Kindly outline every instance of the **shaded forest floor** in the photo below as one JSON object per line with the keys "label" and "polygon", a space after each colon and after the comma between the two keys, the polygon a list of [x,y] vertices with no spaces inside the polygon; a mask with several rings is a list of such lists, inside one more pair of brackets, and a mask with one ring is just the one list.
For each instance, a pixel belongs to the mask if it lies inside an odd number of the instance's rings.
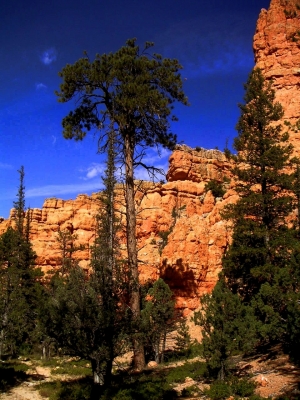
{"label": "shaded forest floor", "polygon": [[[5,382],[5,386],[0,393],[0,400],[49,400],[74,399],[82,400],[96,398],[91,391],[91,370],[89,364],[85,361],[74,358],[65,358],[61,359],[55,359],[45,362],[36,359],[11,361],[0,365],[0,381]],[[118,387],[123,387],[121,397],[116,396],[116,399],[158,399],[207,399],[211,398],[204,391],[210,388],[210,383],[205,374],[206,369],[204,361],[198,357],[191,360],[174,362],[148,368],[141,374],[133,374],[125,370],[119,377]],[[256,394],[264,398],[300,399],[300,369],[293,364],[286,355],[276,350],[265,355],[261,355],[240,360],[237,365],[236,375],[240,377],[249,377],[257,383]],[[116,395],[116,391],[104,397],[110,400]],[[142,395],[135,395],[135,390],[139,390]]]}

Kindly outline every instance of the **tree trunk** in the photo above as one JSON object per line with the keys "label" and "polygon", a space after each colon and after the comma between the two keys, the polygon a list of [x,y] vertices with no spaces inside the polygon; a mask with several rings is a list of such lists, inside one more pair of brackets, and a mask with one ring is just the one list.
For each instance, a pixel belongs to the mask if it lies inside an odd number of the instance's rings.
{"label": "tree trunk", "polygon": [[5,329],[7,325],[8,321],[8,313],[7,306],[8,300],[6,303],[4,312],[2,320],[2,328],[0,332],[0,360],[2,360],[4,347],[5,335]]}
{"label": "tree trunk", "polygon": [[155,361],[158,365],[160,362],[160,355],[159,346],[160,348],[159,344],[160,338],[157,342],[157,344],[156,342],[154,346],[155,356]]}
{"label": "tree trunk", "polygon": [[98,385],[103,386],[105,382],[104,381],[104,377],[102,372],[100,369],[99,362],[97,362],[97,360],[92,359],[91,361],[93,376],[93,381],[94,385]]}
{"label": "tree trunk", "polygon": [[[140,317],[140,304],[139,281],[137,255],[136,232],[136,214],[134,196],[134,173],[133,168],[134,146],[133,138],[128,132],[124,135],[125,181],[125,190],[126,212],[127,243],[128,261],[128,265],[131,276],[130,298],[131,308],[133,316],[133,325],[138,326]],[[142,370],[145,365],[144,347],[135,336],[133,342],[133,346],[134,356],[133,360],[135,369]]]}
{"label": "tree trunk", "polygon": [[218,379],[222,381],[224,381],[225,377],[225,369],[224,362],[222,359],[221,363],[221,367],[218,374]]}
{"label": "tree trunk", "polygon": [[166,338],[167,334],[166,329],[163,333],[162,347],[161,354],[161,360],[160,360],[162,364],[164,361],[164,356],[166,345]]}

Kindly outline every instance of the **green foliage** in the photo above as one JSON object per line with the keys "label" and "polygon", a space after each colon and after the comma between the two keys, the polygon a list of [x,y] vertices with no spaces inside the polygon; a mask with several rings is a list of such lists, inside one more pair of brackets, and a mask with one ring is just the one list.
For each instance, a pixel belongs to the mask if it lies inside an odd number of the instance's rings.
{"label": "green foliage", "polygon": [[166,381],[171,384],[175,382],[177,383],[184,382],[187,376],[188,377],[189,377],[196,381],[197,381],[204,377],[207,377],[208,373],[207,366],[205,362],[198,361],[194,362],[190,361],[192,362],[186,362],[185,364],[172,369],[168,373],[166,377]]}
{"label": "green foliage", "polygon": [[56,381],[54,382],[45,382],[38,385],[38,389],[41,396],[50,400],[61,400],[65,399],[72,400],[90,400],[94,398],[96,400],[96,397],[93,397],[93,388],[89,381],[83,379],[79,381],[65,382]]}
{"label": "green foliage", "polygon": [[224,189],[222,183],[221,183],[216,180],[212,180],[208,182],[207,182],[204,189],[206,192],[211,191],[214,197],[223,197],[226,191]]}
{"label": "green foliage", "polygon": [[234,396],[235,399],[244,398],[248,398],[253,395],[256,386],[254,382],[244,379],[232,378],[226,381],[216,381],[211,384],[210,389],[206,390],[205,393],[210,399],[215,400],[221,400],[226,399],[231,396]]}
{"label": "green foliage", "polygon": [[104,128],[107,120],[118,125],[121,136],[126,135],[126,127],[130,127],[131,135],[134,135],[135,146],[144,143],[148,146],[159,144],[168,147],[176,145],[176,135],[168,133],[169,125],[168,118],[175,119],[171,114],[172,105],[176,100],[187,105],[187,100],[182,90],[182,82],[179,72],[182,67],[176,59],[164,59],[158,54],[148,55],[148,51],[154,44],[147,42],[143,51],[136,44],[136,39],[129,39],[124,47],[114,53],[97,55],[92,63],[87,56],[79,60],[72,65],[68,65],[58,74],[64,79],[60,87],[60,92],[56,92],[60,102],[67,102],[77,96],[80,98],[80,105],[63,120],[64,134],[65,138],[74,138],[80,141],[92,127]]}
{"label": "green foliage", "polygon": [[30,221],[31,214],[28,210],[26,217],[27,220],[25,225],[24,171],[23,166],[20,171],[20,184],[15,204],[15,217],[16,229],[10,228],[0,236],[0,360],[4,353],[9,353],[15,356],[22,348],[22,351],[32,346],[32,342],[36,339],[36,329],[37,325],[38,309],[42,287],[39,282],[41,275],[41,271],[34,266],[36,256],[29,241]]}
{"label": "green foliage", "polygon": [[167,284],[160,278],[153,285],[148,291],[144,303],[141,313],[141,321],[144,340],[145,345],[150,346],[155,355],[155,362],[163,362],[164,356],[166,336],[169,331],[173,329],[175,324],[174,319],[174,308],[175,304],[172,292]]}
{"label": "green foliage", "polygon": [[75,262],[73,256],[75,252],[84,250],[84,245],[75,245],[75,241],[78,239],[77,235],[73,234],[67,229],[63,231],[59,230],[57,237],[58,242],[61,255],[61,266],[59,272],[62,275],[68,274]]}
{"label": "green foliage", "polygon": [[215,400],[221,400],[226,399],[231,396],[232,392],[230,385],[226,382],[222,380],[221,381],[217,381],[213,383],[210,387],[210,389],[206,390],[205,393],[210,399]]}
{"label": "green foliage", "polygon": [[246,84],[245,105],[240,105],[241,113],[237,126],[238,134],[234,142],[234,147],[238,151],[236,167],[232,171],[238,184],[236,189],[240,197],[236,204],[227,206],[224,216],[232,221],[234,226],[232,243],[223,259],[223,268],[227,286],[233,293],[238,295],[243,303],[253,308],[258,324],[259,340],[264,343],[284,340],[287,317],[287,307],[289,294],[295,290],[299,267],[292,261],[299,248],[296,232],[287,227],[287,218],[294,207],[294,199],[290,191],[293,186],[294,175],[287,172],[293,147],[288,144],[288,134],[282,132],[282,126],[277,123],[283,116],[282,106],[275,101],[275,93],[270,82],[266,82],[260,70],[254,68]]}
{"label": "green foliage", "polygon": [[176,351],[180,351],[185,352],[191,347],[192,343],[191,336],[189,332],[189,328],[186,323],[186,320],[183,319],[179,321],[179,324],[177,330],[177,334],[175,342],[175,347]]}
{"label": "green foliage", "polygon": [[218,376],[219,380],[224,380],[225,376],[229,374],[231,356],[239,352],[246,351],[252,349],[255,338],[255,331],[256,325],[252,309],[242,304],[238,296],[230,291],[227,287],[224,279],[221,275],[211,295],[204,295],[201,299],[202,310],[194,315],[194,322],[202,327],[203,339],[202,338],[203,354],[207,362],[207,365],[212,376]]}
{"label": "green foliage", "polygon": [[91,362],[95,383],[109,386],[111,377],[113,359],[124,351],[128,343],[127,335],[130,331],[129,313],[126,301],[126,296],[128,292],[128,275],[120,261],[119,248],[117,233],[119,222],[116,217],[114,197],[115,179],[115,158],[113,136],[110,138],[107,165],[104,179],[105,189],[102,193],[100,199],[102,205],[96,221],[96,235],[94,244],[91,250],[91,271],[88,277],[85,272],[72,258],[73,252],[81,248],[73,245],[74,235],[67,233],[60,234],[60,239],[62,259],[62,268],[52,278],[48,289],[49,299],[43,314],[44,326],[49,337],[55,339],[59,346],[72,354],[79,356]]}
{"label": "green foliage", "polygon": [[166,246],[168,243],[168,238],[170,234],[171,234],[173,230],[173,225],[169,230],[163,231],[159,231],[158,234],[159,238],[160,236],[159,247],[159,254],[161,255],[163,250]]}

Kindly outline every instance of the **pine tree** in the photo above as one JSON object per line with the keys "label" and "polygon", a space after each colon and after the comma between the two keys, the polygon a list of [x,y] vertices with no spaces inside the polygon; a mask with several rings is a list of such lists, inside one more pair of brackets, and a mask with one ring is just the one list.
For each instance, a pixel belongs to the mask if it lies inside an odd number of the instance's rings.
{"label": "pine tree", "polygon": [[144,302],[144,306],[142,310],[142,319],[141,317],[142,328],[141,332],[144,338],[145,344],[151,347],[154,353],[156,362],[159,363],[164,361],[164,356],[167,333],[171,331],[175,327],[174,312],[175,303],[173,298],[173,294],[168,285],[160,277],[148,291]]}
{"label": "pine tree", "polygon": [[28,209],[27,216],[27,221],[25,225],[25,198],[24,175],[24,169],[22,166],[19,172],[20,176],[20,183],[16,202],[14,202],[15,210],[15,229],[10,227],[0,238],[0,359],[5,351],[9,351],[11,354],[16,355],[21,347],[30,346],[35,336],[34,332],[37,324],[39,297],[41,290],[39,279],[41,276],[41,271],[35,267],[34,263],[36,257],[31,245],[29,238],[31,212]]}
{"label": "pine tree", "polygon": [[207,362],[211,374],[218,377],[219,380],[224,380],[230,369],[232,355],[236,352],[244,352],[250,350],[255,342],[256,338],[256,323],[252,308],[243,304],[237,294],[233,294],[228,288],[223,276],[221,275],[212,293],[204,295],[201,299],[201,311],[195,313],[194,320],[195,324],[202,326],[202,336],[203,354]]}
{"label": "pine tree", "polygon": [[184,354],[188,354],[190,351],[193,344],[198,343],[194,340],[193,342],[191,337],[189,328],[187,324],[187,320],[183,317],[179,322],[177,326],[177,334],[175,344],[175,349],[176,351]]}
{"label": "pine tree", "polygon": [[[98,55],[92,63],[87,56],[79,60],[75,64],[66,66],[59,75],[64,79],[58,94],[60,102],[67,102],[78,96],[79,106],[63,119],[64,137],[70,139],[81,140],[92,127],[105,133],[98,139],[105,149],[107,128],[115,127],[125,169],[126,232],[127,240],[128,264],[132,279],[130,293],[133,316],[137,324],[140,318],[140,293],[138,277],[138,265],[136,235],[136,222],[134,176],[134,168],[138,165],[145,166],[140,156],[144,153],[145,148],[161,146],[172,149],[176,143],[176,136],[170,130],[169,120],[177,120],[172,114],[172,105],[176,100],[187,105],[187,100],[182,90],[182,82],[179,72],[182,67],[177,60],[164,59],[158,54],[148,55],[149,48],[154,44],[147,42],[143,51],[136,44],[136,38],[127,41],[125,46],[114,53]],[[142,369],[145,364],[142,345],[135,341],[134,356],[134,364],[137,369]],[[149,169],[155,170],[154,166]]]}
{"label": "pine tree", "polygon": [[236,166],[233,170],[237,184],[236,189],[240,197],[236,204],[228,206],[224,216],[233,222],[233,234],[232,243],[223,260],[223,267],[226,283],[232,292],[238,294],[244,304],[249,304],[254,308],[256,316],[261,325],[259,331],[262,341],[267,342],[282,340],[286,327],[287,300],[293,285],[293,279],[290,259],[296,245],[294,232],[287,226],[287,219],[293,208],[294,201],[290,192],[292,180],[292,175],[288,171],[289,162],[293,148],[288,142],[288,134],[282,132],[282,126],[277,122],[283,117],[283,111],[281,105],[275,101],[275,94],[271,82],[267,82],[259,69],[254,69],[250,75],[246,85],[245,104],[240,106],[241,115],[237,125],[238,135],[234,142],[234,146],[238,153],[236,160]]}
{"label": "pine tree", "polygon": [[110,134],[107,165],[104,179],[105,189],[100,196],[101,207],[96,222],[95,241],[91,251],[91,270],[88,277],[77,263],[70,259],[71,255],[65,245],[61,246],[63,265],[69,267],[62,272],[58,271],[53,277],[49,288],[49,301],[44,314],[44,325],[49,336],[55,339],[60,346],[71,353],[91,361],[95,385],[109,386],[112,373],[112,363],[115,357],[123,352],[128,343],[128,336],[130,332],[129,309],[126,302],[128,291],[128,279],[127,272],[120,258],[117,234],[120,222],[116,215],[115,204],[115,152],[114,133],[113,130]]}

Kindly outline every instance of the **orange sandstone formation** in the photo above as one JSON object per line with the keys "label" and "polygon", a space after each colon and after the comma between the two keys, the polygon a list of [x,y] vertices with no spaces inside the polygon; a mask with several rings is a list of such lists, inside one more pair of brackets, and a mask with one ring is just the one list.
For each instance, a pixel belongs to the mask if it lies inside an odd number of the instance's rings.
{"label": "orange sandstone formation", "polygon": [[[206,182],[212,179],[222,182],[225,176],[230,177],[229,165],[222,152],[215,150],[193,150],[185,146],[179,146],[171,156],[167,184],[141,182],[137,197],[138,218],[137,223],[137,237],[139,249],[140,271],[141,280],[154,279],[160,276],[164,278],[176,295],[178,307],[187,312],[199,306],[199,296],[213,288],[220,270],[222,254],[228,243],[229,233],[225,222],[221,220],[219,212],[225,204],[235,200],[234,190],[228,190],[224,198],[215,198],[211,193],[204,190]],[[95,216],[100,205],[96,194],[91,196],[80,195],[74,200],[46,199],[42,209],[33,209],[31,229],[31,240],[37,256],[37,263],[45,272],[60,265],[60,255],[59,244],[57,240],[58,231],[68,230],[77,236],[77,244],[85,244],[85,250],[76,252],[75,256],[83,268],[87,268],[89,263],[90,247],[94,240]],[[14,221],[14,209],[7,221],[0,222],[0,234]],[[119,204],[124,204],[122,197],[122,188],[118,187]],[[124,239],[120,246],[125,249]]]}
{"label": "orange sandstone formation", "polygon": [[[300,2],[297,0],[271,0],[269,10],[262,9],[259,16],[254,37],[253,45],[256,67],[260,68],[266,78],[273,80],[273,86],[276,92],[276,98],[282,105],[285,112],[284,119],[294,125],[300,117]],[[296,129],[290,132],[290,140],[295,148],[295,152],[299,154],[300,144],[300,132]]]}

